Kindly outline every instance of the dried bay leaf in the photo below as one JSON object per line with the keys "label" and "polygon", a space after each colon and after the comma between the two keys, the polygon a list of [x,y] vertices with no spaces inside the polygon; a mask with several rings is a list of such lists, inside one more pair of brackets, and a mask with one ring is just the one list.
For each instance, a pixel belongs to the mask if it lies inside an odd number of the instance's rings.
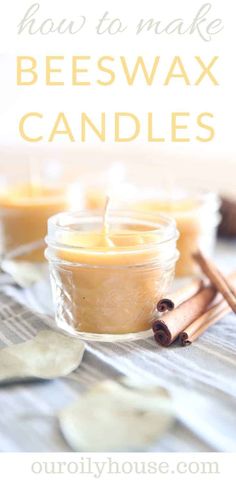
{"label": "dried bay leaf", "polygon": [[85,347],[83,342],[75,338],[67,336],[56,331],[46,330],[42,330],[31,340],[22,343],[9,346],[0,350],[0,380],[5,381],[14,378],[31,378],[51,379],[69,374],[77,368],[81,362],[84,353]]}
{"label": "dried bay leaf", "polygon": [[76,402],[62,410],[59,414],[59,421],[62,433],[70,446],[76,451],[92,451],[97,452],[116,451],[143,450],[161,437],[174,421],[174,412],[171,399],[167,391],[156,386],[146,386],[137,388],[113,381],[105,381],[98,384],[92,389],[82,396]]}

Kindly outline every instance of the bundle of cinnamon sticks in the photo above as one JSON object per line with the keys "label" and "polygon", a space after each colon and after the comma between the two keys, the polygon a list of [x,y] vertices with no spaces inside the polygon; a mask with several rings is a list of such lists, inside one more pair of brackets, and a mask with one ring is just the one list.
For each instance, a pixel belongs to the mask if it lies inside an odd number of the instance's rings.
{"label": "bundle of cinnamon sticks", "polygon": [[236,271],[226,278],[218,269],[213,262],[205,258],[203,254],[199,251],[193,256],[207,279],[207,284],[199,279],[194,280],[186,287],[174,293],[170,299],[162,299],[157,305],[157,311],[164,314],[162,318],[153,320],[153,328],[155,340],[163,346],[168,346],[178,339],[181,345],[185,346],[190,344],[194,341],[210,327],[227,314],[232,311],[236,313]]}

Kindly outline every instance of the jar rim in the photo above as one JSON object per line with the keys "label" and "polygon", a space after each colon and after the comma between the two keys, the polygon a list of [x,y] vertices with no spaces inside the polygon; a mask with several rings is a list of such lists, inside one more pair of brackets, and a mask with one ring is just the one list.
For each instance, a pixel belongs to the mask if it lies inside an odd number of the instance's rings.
{"label": "jar rim", "polygon": [[[141,234],[145,241],[145,236],[149,242],[135,246],[138,249],[148,249],[154,245],[159,245],[172,240],[177,240],[179,234],[176,227],[176,223],[174,219],[166,215],[124,210],[110,210],[107,215],[108,226],[112,226],[117,225],[117,227],[126,226],[126,230],[117,233],[116,230],[110,233],[120,239],[131,238]],[[83,249],[96,251],[101,249],[93,246],[89,247],[85,247],[77,245],[73,245],[73,241],[69,243],[62,242],[63,238],[63,233],[79,233],[82,237],[83,234],[88,235],[91,231],[91,224],[96,225],[100,229],[95,231],[98,237],[102,235],[103,210],[93,211],[85,210],[83,211],[75,211],[61,212],[53,216],[48,219],[48,233],[46,239],[46,243],[53,247],[59,246],[71,249]],[[127,248],[124,244],[119,250],[126,251],[134,248],[134,244]],[[137,228],[139,225],[151,229],[142,230]],[[83,226],[83,230],[79,230],[79,226]],[[150,242],[150,233],[152,237],[152,242]],[[87,225],[90,229],[84,229]],[[135,229],[131,232],[134,225]],[[130,226],[131,230],[127,230]]]}

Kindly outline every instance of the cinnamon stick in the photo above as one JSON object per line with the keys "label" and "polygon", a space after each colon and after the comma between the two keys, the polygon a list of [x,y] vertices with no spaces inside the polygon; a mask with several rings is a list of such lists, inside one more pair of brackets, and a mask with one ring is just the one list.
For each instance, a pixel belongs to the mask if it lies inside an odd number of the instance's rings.
{"label": "cinnamon stick", "polygon": [[199,293],[196,294],[178,306],[174,311],[167,312],[162,320],[155,320],[153,323],[153,328],[155,340],[160,344],[164,346],[169,346],[179,335],[182,332],[194,321],[205,312],[208,306],[216,296],[217,290],[212,286],[202,287]]}
{"label": "cinnamon stick", "polygon": [[233,238],[236,237],[236,199],[232,196],[222,196],[221,199],[221,207],[220,212],[222,217],[221,222],[219,226],[218,232],[220,236],[225,237]]}
{"label": "cinnamon stick", "polygon": [[170,295],[170,298],[164,298],[159,301],[157,305],[157,311],[161,313],[163,313],[167,311],[171,311],[176,307],[199,292],[200,290],[203,286],[203,281],[200,279],[195,279],[190,283],[182,288],[179,289]]}
{"label": "cinnamon stick", "polygon": [[201,268],[203,272],[208,278],[215,287],[222,295],[235,314],[236,312],[236,292],[231,285],[231,283],[225,277],[218,269],[216,265],[210,260],[205,258],[203,254],[199,251],[192,255],[195,260]]}
{"label": "cinnamon stick", "polygon": [[222,300],[197,319],[191,324],[182,332],[180,333],[179,338],[180,344],[183,346],[190,345],[194,341],[207,330],[210,326],[214,324],[231,311],[231,309],[226,301]]}
{"label": "cinnamon stick", "polygon": [[169,298],[162,298],[157,304],[157,310],[158,312],[163,313],[167,311],[171,311],[175,308],[175,304],[173,300]]}

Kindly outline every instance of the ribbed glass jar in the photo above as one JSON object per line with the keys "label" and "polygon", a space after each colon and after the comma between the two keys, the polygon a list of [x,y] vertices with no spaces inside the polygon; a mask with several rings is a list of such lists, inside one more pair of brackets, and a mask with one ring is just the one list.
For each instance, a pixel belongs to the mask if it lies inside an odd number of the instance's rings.
{"label": "ribbed glass jar", "polygon": [[46,256],[49,262],[55,310],[55,321],[58,326],[77,335],[82,339],[108,341],[130,340],[146,337],[150,334],[151,322],[158,302],[168,291],[174,276],[175,266],[178,255],[176,244],[178,236],[175,221],[166,217],[134,212],[116,211],[109,213],[107,221],[110,229],[105,233],[102,229],[102,214],[88,212],[62,213],[50,218],[48,222],[48,230]]}

